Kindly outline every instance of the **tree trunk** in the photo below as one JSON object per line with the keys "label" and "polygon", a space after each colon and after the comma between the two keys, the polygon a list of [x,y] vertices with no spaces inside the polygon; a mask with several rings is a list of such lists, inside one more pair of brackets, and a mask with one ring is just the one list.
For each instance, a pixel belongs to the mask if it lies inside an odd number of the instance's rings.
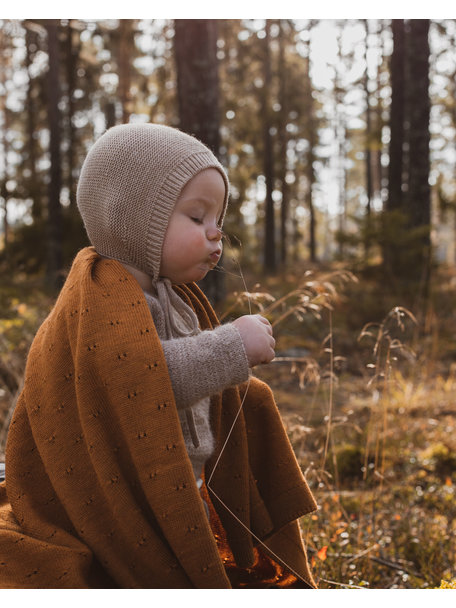
{"label": "tree trunk", "polygon": [[383,210],[384,199],[383,190],[385,182],[385,170],[382,164],[382,154],[383,148],[382,133],[384,122],[383,116],[385,103],[382,97],[382,69],[385,53],[383,37],[384,25],[383,20],[379,20],[378,28],[376,34],[380,42],[381,55],[380,62],[377,69],[376,84],[376,107],[374,115],[375,125],[375,132],[376,148],[374,164],[374,191],[378,191]]}
{"label": "tree trunk", "polygon": [[430,235],[431,211],[429,177],[430,165],[430,135],[429,131],[430,111],[429,86],[429,20],[410,20],[407,24],[402,20],[392,20],[394,48],[391,63],[392,99],[390,122],[391,128],[389,171],[389,190],[384,227],[384,256],[385,268],[391,277],[395,277],[404,284],[422,282],[426,292],[429,284],[430,272]]}
{"label": "tree trunk", "polygon": [[36,47],[36,33],[26,27],[25,41],[26,57],[26,68],[28,79],[26,95],[27,105],[27,139],[28,161],[28,168],[30,172],[28,193],[32,199],[32,205],[31,214],[34,222],[40,222],[43,214],[41,190],[38,181],[36,161],[37,155],[35,134],[36,128],[36,114],[37,110],[35,106],[33,92],[33,82],[30,67],[32,63],[32,47]]}
{"label": "tree trunk", "polygon": [[[346,169],[345,165],[346,161],[346,122],[343,110],[340,109],[343,107],[343,95],[344,91],[339,81],[339,75],[336,66],[334,80],[335,102],[335,134],[338,147],[338,155],[337,160],[338,164],[337,171],[339,210],[339,256],[342,258],[345,252],[344,239],[346,228],[346,218],[347,214],[346,205]],[[340,65],[343,61],[342,54],[342,37],[340,33],[337,40],[338,48],[338,61]]]}
{"label": "tree trunk", "polygon": [[74,174],[76,163],[76,141],[75,128],[73,124],[73,118],[75,110],[74,96],[76,72],[76,62],[77,54],[74,43],[74,38],[79,35],[77,31],[73,31],[72,20],[69,20],[66,29],[66,58],[67,90],[68,101],[67,108],[68,142],[67,162],[68,164],[68,184],[70,208],[76,210],[76,191]]}
{"label": "tree trunk", "polygon": [[366,62],[364,77],[364,90],[366,102],[366,125],[365,138],[366,142],[365,149],[366,192],[367,199],[366,203],[365,222],[365,235],[364,242],[365,258],[367,263],[369,254],[371,236],[371,209],[373,194],[372,163],[372,156],[371,149],[373,137],[372,130],[371,110],[369,86],[368,61],[369,47],[369,24],[368,19],[364,20],[365,32],[365,64]]}
{"label": "tree trunk", "polygon": [[5,34],[0,30],[0,49],[2,60],[0,63],[0,83],[2,90],[2,94],[0,100],[0,110],[3,117],[3,124],[1,144],[2,150],[2,158],[0,192],[0,196],[3,200],[3,239],[4,255],[7,255],[9,236],[8,205],[8,191],[6,186],[8,179],[8,160],[7,162],[9,144],[7,138],[8,127],[9,121],[7,105],[6,104],[7,94],[6,81],[7,83],[6,64],[6,53]]}
{"label": "tree trunk", "polygon": [[285,267],[287,262],[287,251],[288,241],[287,229],[289,210],[289,198],[288,185],[286,180],[287,170],[287,160],[288,138],[287,130],[288,114],[288,102],[287,79],[285,56],[285,35],[282,20],[278,20],[279,30],[279,86],[280,118],[279,122],[280,170],[279,178],[281,185],[281,195],[282,193],[281,208],[280,239],[280,261],[282,266]]}
{"label": "tree trunk", "polygon": [[393,49],[390,65],[391,85],[392,90],[390,114],[390,132],[388,178],[388,195],[385,206],[385,212],[383,218],[383,261],[386,273],[391,276],[398,267],[400,244],[395,236],[397,232],[394,228],[394,223],[399,221],[398,212],[403,208],[403,191],[402,193],[404,159],[403,154],[405,135],[404,127],[405,115],[405,27],[404,20],[392,19]]}
{"label": "tree trunk", "polygon": [[219,157],[220,140],[219,129],[220,125],[219,106],[219,85],[217,51],[217,20],[191,20],[177,19],[175,23],[175,36],[174,40],[177,71],[178,101],[180,128],[184,131],[192,134],[209,147]]}
{"label": "tree trunk", "polygon": [[129,122],[131,111],[131,96],[130,92],[131,82],[131,68],[132,56],[131,49],[133,37],[132,19],[119,19],[119,34],[120,38],[119,43],[118,63],[119,79],[119,97],[122,109],[122,121],[124,124]]}
{"label": "tree trunk", "polygon": [[[450,95],[452,100],[456,99],[456,68],[452,74],[450,81]],[[456,264],[456,204],[453,212],[454,216],[454,236],[453,238],[455,243],[453,257],[453,263]],[[456,104],[452,103],[450,110],[450,114],[452,122],[452,126],[456,129]],[[453,148],[454,158],[456,159],[456,140],[453,140]],[[456,160],[454,161],[453,168],[453,175],[456,175]],[[453,39],[453,47],[456,46],[456,34]]]}
{"label": "tree trunk", "polygon": [[105,118],[105,125],[106,129],[108,129],[116,125],[116,112],[115,103],[112,101],[107,101],[105,104],[104,114]]}
{"label": "tree trunk", "polygon": [[[217,20],[210,19],[206,20],[196,19],[192,20],[176,19],[174,23],[175,30],[174,43],[174,50],[177,73],[178,102],[180,127],[183,131],[193,135],[205,144],[219,157],[220,139],[219,128],[220,124],[219,109],[219,84],[217,50]],[[225,294],[225,286],[224,275],[217,271],[211,271],[200,284],[210,301],[215,305],[224,300]]]}
{"label": "tree trunk", "polygon": [[46,25],[48,40],[49,68],[47,77],[48,105],[48,123],[50,134],[50,159],[51,165],[50,170],[48,216],[48,250],[46,276],[48,287],[52,289],[58,288],[61,284],[60,274],[62,267],[62,216],[60,200],[61,181],[61,155],[60,151],[61,131],[59,103],[60,99],[59,60],[58,20],[47,20]]}
{"label": "tree trunk", "polygon": [[315,150],[318,138],[315,111],[315,106],[312,87],[311,70],[310,43],[310,31],[309,36],[306,42],[307,51],[305,60],[305,69],[304,88],[306,100],[305,105],[307,110],[306,129],[309,146],[306,169],[308,186],[307,195],[307,204],[309,212],[309,258],[312,263],[317,262],[316,245],[316,217],[313,194],[314,186],[316,180],[314,164],[315,160]]}
{"label": "tree trunk", "polygon": [[423,278],[427,282],[430,270],[430,236],[431,210],[429,176],[430,168],[430,134],[429,130],[430,114],[429,81],[429,60],[430,52],[428,36],[429,32],[429,19],[411,19],[410,24],[410,35],[409,72],[411,77],[408,86],[409,104],[409,167],[407,208],[411,229],[418,228],[421,233],[418,237],[416,262],[410,270],[417,270],[419,274],[417,278]]}
{"label": "tree trunk", "polygon": [[269,97],[269,93],[271,89],[271,81],[270,36],[270,25],[269,20],[266,20],[264,41],[263,70],[262,110],[263,120],[263,168],[266,186],[265,211],[264,265],[264,269],[266,273],[274,273],[276,269],[275,230],[275,219],[274,204],[272,196],[274,180],[273,155],[273,146],[271,134],[270,106]]}

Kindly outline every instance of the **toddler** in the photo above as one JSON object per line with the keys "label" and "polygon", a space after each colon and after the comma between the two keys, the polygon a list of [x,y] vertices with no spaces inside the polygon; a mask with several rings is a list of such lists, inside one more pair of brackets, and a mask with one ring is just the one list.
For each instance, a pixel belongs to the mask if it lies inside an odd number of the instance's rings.
{"label": "toddler", "polygon": [[200,141],[171,127],[134,123],[111,128],[92,147],[82,167],[77,194],[78,206],[92,246],[79,252],[53,310],[38,331],[28,357],[24,387],[15,410],[8,437],[6,456],[6,481],[0,485],[0,587],[221,588],[245,586],[314,587],[296,520],[316,507],[293,453],[269,387],[249,374],[252,367],[273,360],[275,343],[269,321],[259,315],[246,315],[222,326],[197,284],[217,263],[222,253],[221,230],[229,196],[228,177],[215,156]]}

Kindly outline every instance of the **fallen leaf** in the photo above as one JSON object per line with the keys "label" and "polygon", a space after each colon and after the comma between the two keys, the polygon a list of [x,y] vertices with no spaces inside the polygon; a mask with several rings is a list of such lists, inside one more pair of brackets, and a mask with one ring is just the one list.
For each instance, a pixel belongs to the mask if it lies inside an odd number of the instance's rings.
{"label": "fallen leaf", "polygon": [[327,552],[328,546],[323,546],[317,553],[317,557],[321,560],[323,561],[326,560],[327,556]]}
{"label": "fallen leaf", "polygon": [[335,531],[335,535],[338,535],[345,531],[345,530],[347,526],[346,524],[344,525],[343,525]]}

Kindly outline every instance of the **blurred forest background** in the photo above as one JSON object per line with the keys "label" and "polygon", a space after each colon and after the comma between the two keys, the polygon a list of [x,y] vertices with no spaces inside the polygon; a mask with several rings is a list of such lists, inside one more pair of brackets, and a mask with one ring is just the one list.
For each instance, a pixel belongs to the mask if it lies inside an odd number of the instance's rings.
{"label": "blurred forest background", "polygon": [[456,447],[455,418],[456,359],[454,307],[456,288],[456,20],[200,20],[0,20],[0,458],[5,445],[8,425],[22,381],[27,351],[37,327],[46,316],[76,252],[88,243],[75,203],[79,169],[90,146],[108,127],[125,122],[159,122],[193,133],[213,149],[229,172],[232,188],[230,208],[224,229],[228,236],[220,272],[213,271],[203,285],[223,319],[259,309],[273,322],[277,339],[277,360],[256,372],[273,386],[290,439],[319,503],[319,512],[301,522],[315,575],[321,587],[422,588],[449,586],[456,575]]}

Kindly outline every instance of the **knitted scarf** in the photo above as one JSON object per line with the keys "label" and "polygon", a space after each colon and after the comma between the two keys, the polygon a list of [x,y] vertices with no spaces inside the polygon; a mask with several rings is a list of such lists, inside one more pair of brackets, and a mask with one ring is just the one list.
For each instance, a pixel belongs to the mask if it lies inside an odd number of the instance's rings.
{"label": "knitted scarf", "polygon": [[[9,432],[6,453],[6,482],[0,485],[0,588],[110,587],[139,588],[227,588],[231,587],[216,540],[199,493],[182,435],[164,355],[145,298],[138,284],[118,262],[101,258],[92,247],[79,252],[55,306],[37,334],[28,357],[24,389],[18,401]],[[206,468],[206,480],[211,476],[212,505],[237,566],[248,569],[253,563],[258,538],[288,567],[313,587],[296,519],[315,509],[315,503],[292,451],[271,392],[264,383],[251,378],[240,415],[241,400],[247,386],[230,389],[212,399],[212,423],[217,450]],[[176,293],[195,311],[202,329],[209,329],[219,322],[197,285],[175,287]]]}

